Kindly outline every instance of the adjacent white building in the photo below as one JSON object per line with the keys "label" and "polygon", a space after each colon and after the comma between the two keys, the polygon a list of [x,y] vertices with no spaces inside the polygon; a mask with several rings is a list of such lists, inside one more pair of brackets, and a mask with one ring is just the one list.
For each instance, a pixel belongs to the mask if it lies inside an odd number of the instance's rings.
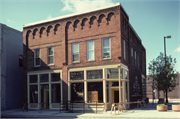
{"label": "adjacent white building", "polygon": [[3,24],[0,24],[0,38],[1,42],[0,46],[1,52],[1,61],[0,68],[1,78],[0,82],[1,82],[0,88],[1,92],[1,110],[15,108],[17,108],[21,106],[22,102],[24,102],[24,78],[23,57],[23,37],[22,32],[19,31],[9,27]]}

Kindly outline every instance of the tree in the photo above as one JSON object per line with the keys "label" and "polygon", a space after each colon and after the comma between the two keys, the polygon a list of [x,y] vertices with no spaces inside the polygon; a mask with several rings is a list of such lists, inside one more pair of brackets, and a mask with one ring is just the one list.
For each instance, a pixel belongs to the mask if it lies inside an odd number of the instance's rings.
{"label": "tree", "polygon": [[149,75],[148,80],[152,80],[150,81],[151,85],[150,85],[152,89],[152,93],[153,103],[154,105],[154,99],[155,95],[154,97],[155,82],[156,66],[156,62],[157,61],[153,60],[149,63],[149,68],[148,66],[149,71]]}
{"label": "tree", "polygon": [[155,60],[151,61],[148,68],[149,68],[149,73],[150,75],[154,75],[153,78],[154,88],[158,89],[160,91],[162,90],[166,95],[166,103],[168,103],[168,92],[169,92],[175,89],[175,87],[179,84],[175,82],[177,81],[176,80],[178,76],[178,72],[176,72],[175,67],[176,61],[175,57],[174,59],[170,56],[166,56],[166,59],[163,54],[164,53],[160,53],[160,54]]}

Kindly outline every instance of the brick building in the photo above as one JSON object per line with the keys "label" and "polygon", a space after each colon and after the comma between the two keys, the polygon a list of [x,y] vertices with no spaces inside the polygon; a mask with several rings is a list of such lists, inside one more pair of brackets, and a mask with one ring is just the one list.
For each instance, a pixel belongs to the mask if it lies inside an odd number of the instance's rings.
{"label": "brick building", "polygon": [[[152,78],[148,75],[145,77],[147,78],[146,85],[146,94],[149,99],[153,99],[153,92],[154,94],[154,99],[158,99],[161,98],[165,99],[166,97],[165,93],[162,91],[157,92],[159,91],[156,89],[153,91],[152,86]],[[170,92],[168,92],[168,99],[180,99],[180,85],[178,85],[174,88],[175,89]],[[180,74],[178,74],[178,76],[176,80],[176,83],[180,84]],[[159,93],[159,97],[158,95]]]}
{"label": "brick building", "polygon": [[26,70],[25,72],[25,76],[27,83],[27,91],[26,97],[29,104],[29,108],[40,109],[38,108],[54,109],[58,109],[60,101],[65,101],[70,100],[76,102],[80,102],[93,103],[97,102],[106,104],[106,109],[110,109],[110,104],[115,102],[134,101],[143,98],[145,92],[146,64],[146,51],[142,44],[141,40],[129,22],[129,17],[121,5],[118,3],[110,6],[86,12],[67,15],[42,21],[29,24],[23,26],[24,59],[25,59],[24,65]]}

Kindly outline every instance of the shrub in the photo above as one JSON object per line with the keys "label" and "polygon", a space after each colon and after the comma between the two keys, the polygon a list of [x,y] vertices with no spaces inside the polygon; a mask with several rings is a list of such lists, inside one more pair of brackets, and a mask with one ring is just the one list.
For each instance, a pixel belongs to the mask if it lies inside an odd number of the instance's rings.
{"label": "shrub", "polygon": [[156,106],[168,106],[164,104],[163,104],[159,104]]}

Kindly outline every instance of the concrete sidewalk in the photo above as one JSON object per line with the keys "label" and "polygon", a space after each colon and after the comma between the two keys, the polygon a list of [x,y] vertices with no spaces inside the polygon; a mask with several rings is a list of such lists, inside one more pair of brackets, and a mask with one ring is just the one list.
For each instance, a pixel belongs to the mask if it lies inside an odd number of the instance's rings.
{"label": "concrete sidewalk", "polygon": [[116,115],[115,116],[114,111],[112,115],[110,111],[104,112],[103,114],[89,113],[60,113],[59,110],[30,110],[27,112],[23,112],[22,109],[6,110],[2,111],[1,114],[2,117],[14,117],[33,118],[119,118],[124,119],[122,118],[139,119],[180,119],[180,112],[174,112],[171,110],[170,110],[163,112],[158,112],[156,109],[156,105],[148,104],[146,109],[138,108],[133,109],[122,112],[118,114],[118,111],[116,111]]}

